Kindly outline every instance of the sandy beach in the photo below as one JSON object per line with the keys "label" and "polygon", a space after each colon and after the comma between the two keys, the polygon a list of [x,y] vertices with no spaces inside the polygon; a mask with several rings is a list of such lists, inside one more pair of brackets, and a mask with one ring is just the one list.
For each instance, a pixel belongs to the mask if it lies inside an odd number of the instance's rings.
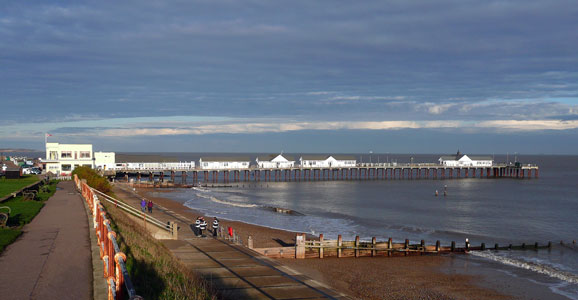
{"label": "sandy beach", "polygon": [[[453,258],[449,256],[416,256],[414,257],[349,258],[341,259],[333,258],[300,260],[290,259],[279,259],[280,262],[357,299],[511,299],[515,298],[478,284],[481,280],[480,276],[467,275],[444,272],[451,263]],[[254,248],[288,246],[294,245],[296,233],[234,221],[221,219],[221,226],[227,227],[232,226],[245,242],[250,234],[254,238]],[[137,193],[168,209],[172,210],[192,220],[201,215],[199,212],[186,207],[180,203],[165,197],[158,197],[159,193],[171,193],[170,189],[158,189],[138,188]],[[114,189],[118,196],[124,199],[133,197],[130,193],[119,189]],[[184,230],[182,234],[187,234],[189,230]]]}

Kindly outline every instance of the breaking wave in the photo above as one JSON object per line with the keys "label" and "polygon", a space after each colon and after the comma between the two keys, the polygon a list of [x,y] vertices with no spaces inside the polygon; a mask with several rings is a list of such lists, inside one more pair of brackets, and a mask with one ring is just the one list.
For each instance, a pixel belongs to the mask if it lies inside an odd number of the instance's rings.
{"label": "breaking wave", "polygon": [[238,207],[248,208],[259,207],[259,205],[255,204],[245,204],[232,202],[219,199],[213,196],[207,195],[199,194],[196,196],[201,197],[207,199],[208,199],[213,202],[225,205],[233,206]]}
{"label": "breaking wave", "polygon": [[555,278],[574,284],[578,284],[578,275],[563,271],[551,266],[546,265],[534,262],[530,262],[518,259],[510,258],[502,256],[496,255],[490,252],[472,251],[471,250],[470,254],[475,256],[484,258],[508,265],[529,270],[539,273],[547,275],[551,277]]}

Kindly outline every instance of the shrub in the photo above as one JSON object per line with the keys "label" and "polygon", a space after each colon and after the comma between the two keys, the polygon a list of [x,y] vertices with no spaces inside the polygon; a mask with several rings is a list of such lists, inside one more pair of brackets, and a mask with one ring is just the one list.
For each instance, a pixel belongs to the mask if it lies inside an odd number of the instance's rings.
{"label": "shrub", "polygon": [[103,193],[107,194],[111,192],[112,188],[109,182],[106,178],[99,175],[96,171],[91,168],[87,166],[82,166],[75,168],[73,172],[72,171],[72,176],[77,175],[79,179],[86,179],[88,185],[98,190]]}

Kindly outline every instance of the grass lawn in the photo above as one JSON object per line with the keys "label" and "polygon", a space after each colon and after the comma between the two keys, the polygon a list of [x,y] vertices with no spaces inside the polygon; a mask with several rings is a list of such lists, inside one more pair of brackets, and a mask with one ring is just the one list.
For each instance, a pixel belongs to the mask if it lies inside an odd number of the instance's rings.
{"label": "grass lawn", "polygon": [[[0,254],[5,247],[11,243],[20,235],[21,231],[20,229],[26,224],[30,222],[39,212],[44,205],[44,202],[55,193],[57,181],[52,181],[38,192],[37,200],[32,200],[24,201],[22,197],[20,196],[1,203],[0,206],[6,206],[10,207],[11,211],[7,224],[10,228],[0,229]],[[3,209],[0,211],[4,212],[7,210]]]}
{"label": "grass lawn", "polygon": [[19,179],[10,179],[0,178],[0,197],[1,198],[21,189],[22,188],[35,182],[39,180],[36,175],[25,175]]}
{"label": "grass lawn", "polygon": [[0,253],[2,253],[5,247],[13,242],[21,234],[21,230],[19,229],[5,228],[0,228]]}

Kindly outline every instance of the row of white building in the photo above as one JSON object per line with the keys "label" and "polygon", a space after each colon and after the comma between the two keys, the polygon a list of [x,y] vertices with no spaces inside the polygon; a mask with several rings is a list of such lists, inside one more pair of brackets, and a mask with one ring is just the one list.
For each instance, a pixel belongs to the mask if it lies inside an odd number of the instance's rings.
{"label": "row of white building", "polygon": [[[259,156],[255,159],[257,168],[270,169],[281,169],[292,168],[298,166],[316,168],[333,168],[356,167],[356,157],[344,155],[304,155],[299,158],[299,165],[293,157],[282,154],[273,154],[275,155]],[[247,169],[251,167],[251,159],[248,157],[201,157],[199,160],[199,169],[216,170],[239,169]],[[183,163],[116,163],[116,169],[142,170],[175,169],[181,170],[196,169],[194,161]]]}
{"label": "row of white building", "polygon": [[[186,162],[132,162],[116,163],[115,152],[93,152],[92,144],[72,144],[46,143],[46,158],[43,162],[45,172],[61,175],[69,175],[78,166],[88,166],[95,169],[110,170],[192,170],[219,170],[248,169],[252,166],[250,157],[200,157],[198,167],[194,161]],[[301,155],[297,161],[294,157],[283,154],[274,154],[272,155],[259,156],[255,159],[256,167],[266,169],[283,169],[296,167],[309,168],[339,168],[356,167],[357,161],[355,157],[350,155]],[[439,157],[439,164],[450,167],[479,167],[492,166],[493,162],[492,156],[470,156],[464,155],[459,152],[455,155]]]}

